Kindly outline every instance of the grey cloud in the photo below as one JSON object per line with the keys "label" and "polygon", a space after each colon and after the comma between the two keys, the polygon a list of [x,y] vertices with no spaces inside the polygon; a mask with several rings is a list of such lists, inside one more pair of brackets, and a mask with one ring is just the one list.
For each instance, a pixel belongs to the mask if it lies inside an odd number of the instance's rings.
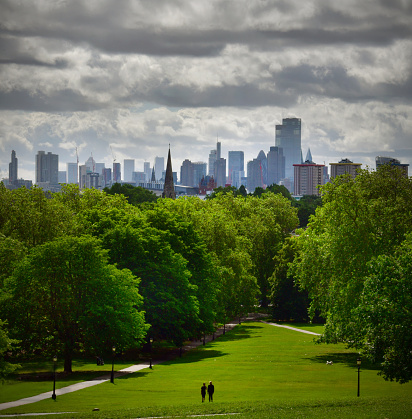
{"label": "grey cloud", "polygon": [[0,109],[5,110],[19,110],[41,112],[54,112],[89,111],[101,108],[102,106],[97,103],[86,98],[81,93],[66,89],[53,92],[52,96],[39,93],[33,93],[21,90],[15,90],[8,92],[0,92]]}

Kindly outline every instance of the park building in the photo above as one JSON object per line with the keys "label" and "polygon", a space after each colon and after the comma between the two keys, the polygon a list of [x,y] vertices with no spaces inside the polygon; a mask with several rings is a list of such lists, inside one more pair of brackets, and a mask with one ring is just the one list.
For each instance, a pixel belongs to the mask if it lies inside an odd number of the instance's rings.
{"label": "park building", "polygon": [[329,177],[334,178],[341,175],[348,174],[353,178],[355,178],[362,165],[361,163],[353,163],[351,160],[347,159],[343,159],[337,163],[330,163],[331,173]]}

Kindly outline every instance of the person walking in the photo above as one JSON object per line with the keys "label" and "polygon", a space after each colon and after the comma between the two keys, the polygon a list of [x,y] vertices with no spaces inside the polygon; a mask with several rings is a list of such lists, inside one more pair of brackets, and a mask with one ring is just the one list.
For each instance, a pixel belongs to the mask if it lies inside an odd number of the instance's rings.
{"label": "person walking", "polygon": [[212,381],[210,381],[207,389],[209,397],[209,402],[211,401],[213,402],[214,386],[212,383]]}
{"label": "person walking", "polygon": [[206,392],[207,388],[205,383],[204,382],[202,388],[201,386],[201,390],[202,402],[206,401],[205,400]]}

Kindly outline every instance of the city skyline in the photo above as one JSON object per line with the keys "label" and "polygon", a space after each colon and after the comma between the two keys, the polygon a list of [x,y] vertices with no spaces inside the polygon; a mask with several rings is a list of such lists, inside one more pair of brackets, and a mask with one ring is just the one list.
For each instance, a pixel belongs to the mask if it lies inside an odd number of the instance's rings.
{"label": "city skyline", "polygon": [[303,156],[310,147],[315,163],[328,164],[346,158],[373,168],[376,155],[389,156],[412,165],[412,54],[412,2],[403,0],[325,1],[308,0],[303,6],[299,0],[262,2],[256,0],[189,2],[159,0],[156,4],[108,0],[102,4],[78,0],[74,2],[36,1],[17,2],[6,0],[0,5],[1,42],[0,69],[0,177],[7,177],[11,150],[15,150],[19,159],[19,178],[34,179],[34,156],[40,149],[60,155],[59,170],[67,170],[62,163],[76,162],[76,150],[82,163],[92,154],[95,160],[111,168],[114,157],[118,162],[133,157],[140,171],[145,161],[153,163],[156,156],[166,157],[169,143],[172,149],[172,166],[178,168],[184,160],[205,161],[217,138],[222,145],[222,155],[226,158],[230,150],[244,150],[245,164],[255,159],[260,150],[268,152],[275,143],[276,126],[285,118],[300,118],[302,122],[302,146]]}

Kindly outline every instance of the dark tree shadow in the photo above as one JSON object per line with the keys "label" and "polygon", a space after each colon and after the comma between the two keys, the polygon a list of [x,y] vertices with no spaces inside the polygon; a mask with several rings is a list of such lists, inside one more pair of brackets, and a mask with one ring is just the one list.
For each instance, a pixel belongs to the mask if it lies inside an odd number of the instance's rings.
{"label": "dark tree shadow", "polygon": [[[307,358],[303,358],[314,362],[326,364],[327,361],[331,361],[335,364],[343,364],[348,367],[353,367],[351,368],[357,369],[357,359],[360,355],[356,352],[351,353],[332,353],[320,355],[313,357]],[[371,363],[370,361],[365,358],[362,358],[361,369],[374,370],[380,370],[379,364],[375,363]]]}

